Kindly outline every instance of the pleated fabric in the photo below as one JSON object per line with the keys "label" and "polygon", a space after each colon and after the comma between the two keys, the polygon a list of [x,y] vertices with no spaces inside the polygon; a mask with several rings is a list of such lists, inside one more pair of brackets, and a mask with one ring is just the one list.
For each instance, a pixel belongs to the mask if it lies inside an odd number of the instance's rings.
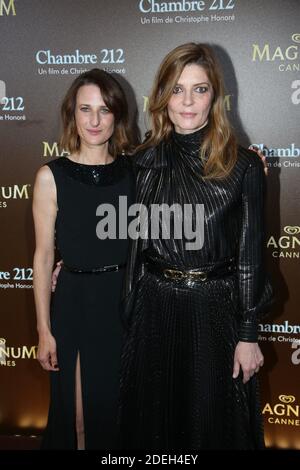
{"label": "pleated fabric", "polygon": [[147,273],[141,282],[133,320],[123,353],[122,404],[122,447],[140,449],[255,449],[263,447],[263,433],[259,406],[257,382],[255,376],[244,386],[241,375],[236,379],[232,378],[234,349],[237,342],[237,324],[236,307],[232,299],[232,280],[218,280],[191,286],[188,281],[173,282],[165,280],[161,277]]}

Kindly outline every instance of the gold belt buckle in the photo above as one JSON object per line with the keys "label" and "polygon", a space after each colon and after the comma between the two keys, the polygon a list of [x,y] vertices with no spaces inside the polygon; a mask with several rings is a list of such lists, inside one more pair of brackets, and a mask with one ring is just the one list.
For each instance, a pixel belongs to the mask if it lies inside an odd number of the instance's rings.
{"label": "gold belt buckle", "polygon": [[203,272],[197,272],[191,271],[185,272],[180,270],[170,269],[164,269],[163,271],[164,277],[176,280],[179,280],[187,278],[194,279],[202,281],[206,281],[207,279],[207,273]]}
{"label": "gold belt buckle", "polygon": [[171,269],[165,269],[164,268],[163,273],[166,278],[169,278],[177,280],[182,279],[186,277],[186,275],[183,271]]}
{"label": "gold belt buckle", "polygon": [[206,281],[207,279],[207,273],[203,272],[195,272],[191,271],[187,274],[192,278],[196,278],[198,280],[202,281]]}

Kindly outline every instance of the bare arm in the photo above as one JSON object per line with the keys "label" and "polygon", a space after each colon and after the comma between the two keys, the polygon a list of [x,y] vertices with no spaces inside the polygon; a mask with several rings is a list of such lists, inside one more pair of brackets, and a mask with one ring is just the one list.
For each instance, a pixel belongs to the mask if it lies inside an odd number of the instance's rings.
{"label": "bare arm", "polygon": [[37,327],[39,338],[38,359],[44,369],[49,370],[57,370],[56,345],[55,340],[51,334],[50,317],[51,277],[54,260],[54,239],[55,223],[57,211],[56,188],[54,178],[50,169],[45,165],[37,173],[34,189],[33,202],[33,213],[35,229],[36,246],[33,265],[34,271],[34,281],[33,279],[37,321]]}

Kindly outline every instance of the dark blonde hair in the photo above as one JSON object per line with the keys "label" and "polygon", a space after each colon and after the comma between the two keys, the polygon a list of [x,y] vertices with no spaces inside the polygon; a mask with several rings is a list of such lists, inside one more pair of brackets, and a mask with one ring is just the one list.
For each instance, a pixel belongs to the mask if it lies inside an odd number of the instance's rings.
{"label": "dark blonde hair", "polygon": [[114,131],[109,141],[109,152],[114,156],[123,152],[130,153],[134,150],[134,139],[129,122],[127,101],[124,93],[118,82],[108,73],[95,67],[94,69],[83,73],[74,80],[66,94],[61,107],[61,113],[63,128],[60,144],[60,148],[70,153],[77,152],[80,147],[80,138],[78,134],[75,119],[75,112],[77,95],[78,91],[82,86],[92,84],[98,86],[105,104],[114,116]]}
{"label": "dark blonde hair", "polygon": [[213,89],[213,98],[208,120],[208,129],[203,142],[199,150],[200,156],[205,161],[204,174],[206,178],[222,178],[228,175],[232,169],[237,159],[237,147],[236,140],[227,117],[224,103],[225,95],[222,74],[211,47],[205,44],[189,43],[177,47],[166,56],[159,67],[149,99],[149,112],[151,120],[151,130],[147,133],[145,142],[140,146],[138,150],[158,145],[163,140],[167,139],[173,129],[173,125],[169,117],[167,108],[174,89],[185,66],[192,64],[196,64],[202,67],[205,71]]}

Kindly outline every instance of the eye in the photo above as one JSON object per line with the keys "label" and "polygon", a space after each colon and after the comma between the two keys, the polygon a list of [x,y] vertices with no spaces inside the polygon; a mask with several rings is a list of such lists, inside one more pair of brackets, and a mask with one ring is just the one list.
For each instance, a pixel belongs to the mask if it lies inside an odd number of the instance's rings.
{"label": "eye", "polygon": [[173,94],[177,94],[181,92],[182,91],[181,87],[177,85],[178,86],[175,86],[173,90]]}
{"label": "eye", "polygon": [[81,108],[80,106],[80,111],[86,112],[90,110],[89,109],[87,106],[82,106]]}
{"label": "eye", "polygon": [[207,92],[208,91],[208,87],[206,86],[197,86],[195,89],[196,92],[202,94]]}
{"label": "eye", "polygon": [[109,108],[104,107],[106,108],[101,108],[101,113],[103,114],[107,114],[111,112],[109,109]]}

